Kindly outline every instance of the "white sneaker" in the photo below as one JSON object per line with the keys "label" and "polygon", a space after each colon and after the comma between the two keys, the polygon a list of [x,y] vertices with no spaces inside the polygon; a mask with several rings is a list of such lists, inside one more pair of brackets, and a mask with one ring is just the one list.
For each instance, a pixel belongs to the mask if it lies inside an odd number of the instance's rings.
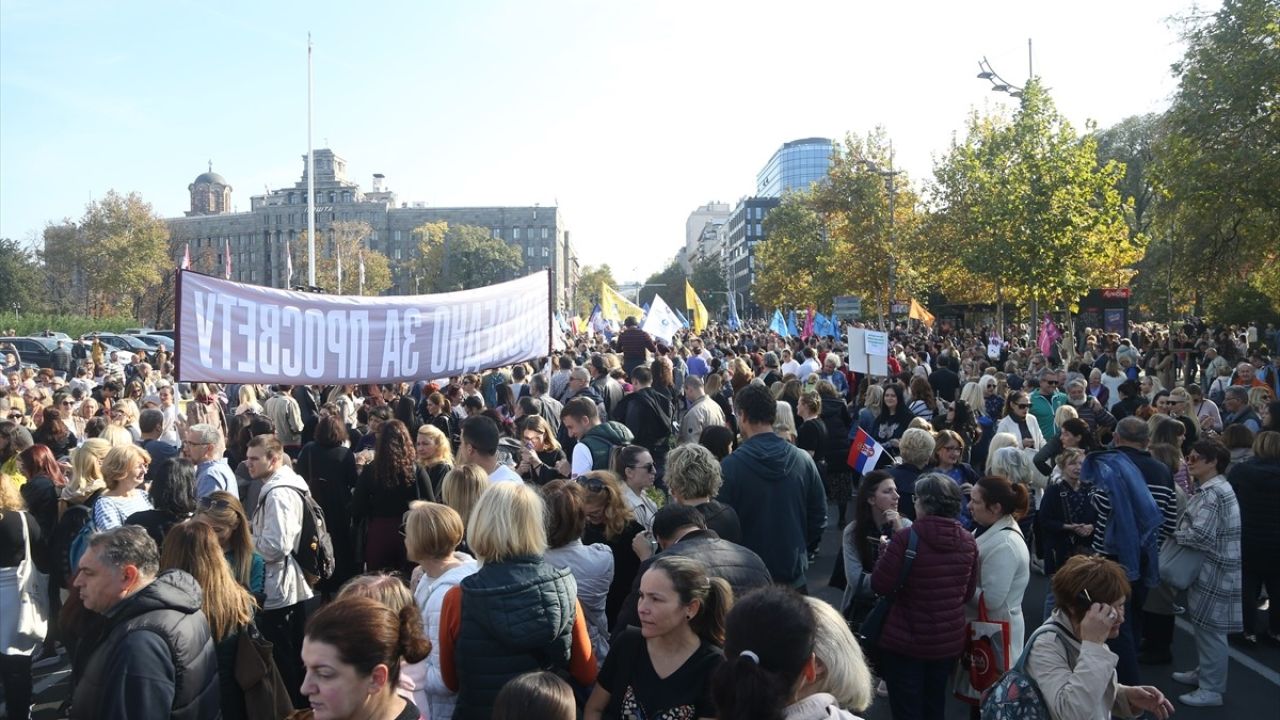
{"label": "white sneaker", "polygon": [[1184,672],[1173,672],[1172,679],[1177,683],[1194,687],[1198,687],[1198,669]]}
{"label": "white sneaker", "polygon": [[1186,705],[1194,707],[1218,707],[1223,705],[1223,698],[1221,694],[1203,689],[1197,689],[1196,691],[1179,696],[1179,701]]}

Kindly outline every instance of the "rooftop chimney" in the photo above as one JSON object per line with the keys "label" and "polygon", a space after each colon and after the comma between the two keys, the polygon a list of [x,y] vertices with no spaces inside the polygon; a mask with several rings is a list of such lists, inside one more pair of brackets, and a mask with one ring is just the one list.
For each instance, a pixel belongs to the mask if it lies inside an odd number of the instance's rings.
{"label": "rooftop chimney", "polygon": [[384,181],[385,177],[384,174],[376,173],[373,176],[372,191],[376,193],[380,193],[384,191]]}

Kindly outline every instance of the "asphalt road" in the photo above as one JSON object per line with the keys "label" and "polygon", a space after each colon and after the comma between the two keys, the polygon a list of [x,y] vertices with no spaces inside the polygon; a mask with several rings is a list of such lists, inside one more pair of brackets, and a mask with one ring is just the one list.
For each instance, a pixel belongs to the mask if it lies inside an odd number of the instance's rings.
{"label": "asphalt road", "polygon": [[[1191,689],[1173,682],[1169,676],[1173,671],[1190,669],[1196,666],[1196,655],[1190,626],[1180,618],[1173,647],[1174,663],[1168,666],[1143,666],[1144,682],[1158,687],[1174,701],[1177,718],[1194,718],[1198,720],[1239,720],[1280,716],[1280,648],[1265,643],[1254,649],[1245,650],[1232,645],[1226,704],[1219,708],[1195,708],[1184,706],[1176,701],[1177,696]],[[56,710],[68,693],[66,663],[36,671],[36,710],[33,716],[36,720],[54,720],[57,716]],[[828,529],[819,558],[809,571],[809,589],[812,594],[835,604],[840,600],[841,592],[828,586],[839,538],[837,530],[833,527]],[[1034,572],[1024,600],[1028,636],[1042,616],[1043,599],[1048,587],[1046,579]],[[887,699],[878,699],[861,715],[867,720],[891,720]],[[968,720],[968,707],[957,701],[948,706],[947,720]]]}

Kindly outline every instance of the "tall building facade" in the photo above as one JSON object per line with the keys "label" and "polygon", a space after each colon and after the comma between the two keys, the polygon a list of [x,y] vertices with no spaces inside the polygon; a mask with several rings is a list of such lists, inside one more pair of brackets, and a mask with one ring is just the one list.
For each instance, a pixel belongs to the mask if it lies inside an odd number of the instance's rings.
{"label": "tall building facade", "polygon": [[[558,207],[474,207],[440,208],[400,201],[386,186],[385,175],[375,173],[369,193],[346,176],[346,161],[329,149],[315,150],[316,235],[319,254],[337,222],[367,222],[372,229],[366,246],[387,256],[394,281],[389,294],[411,294],[418,290],[406,263],[418,252],[412,231],[426,223],[441,221],[485,227],[493,237],[519,247],[524,263],[520,275],[548,268],[551,272],[556,309],[572,307],[580,268],[562,215]],[[189,186],[191,206],[185,217],[166,219],[175,248],[183,248],[189,243],[197,268],[219,273],[224,266],[226,247],[230,247],[233,280],[276,287],[286,285],[286,253],[307,229],[307,184],[305,154],[302,178],[294,185],[251,197],[249,212],[231,212],[231,185],[210,169]],[[293,257],[295,285],[306,274],[306,257]]]}
{"label": "tall building facade", "polygon": [[686,222],[686,233],[685,252],[687,258],[693,259],[699,256],[700,249],[700,242],[704,236],[704,232],[708,224],[723,224],[728,218],[732,209],[728,203],[715,201],[699,207],[690,213]]}
{"label": "tall building facade", "polygon": [[814,137],[786,142],[776,151],[757,176],[757,195],[763,197],[780,197],[786,192],[793,190],[807,190],[812,183],[825,181],[830,167],[834,144],[831,139]]}
{"label": "tall building facade", "polygon": [[766,239],[767,235],[764,228],[765,217],[780,204],[780,197],[744,197],[737,203],[725,225],[724,248],[723,254],[726,278],[729,292],[737,294],[740,314],[758,314],[758,309],[752,299],[750,290],[754,283],[756,270],[755,255],[758,244]]}

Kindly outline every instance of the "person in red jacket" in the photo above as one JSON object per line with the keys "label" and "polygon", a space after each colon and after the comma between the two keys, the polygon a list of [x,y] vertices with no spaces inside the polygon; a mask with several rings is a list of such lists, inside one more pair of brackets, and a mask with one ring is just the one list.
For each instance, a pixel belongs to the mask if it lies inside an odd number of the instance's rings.
{"label": "person in red jacket", "polygon": [[940,473],[928,473],[916,480],[914,501],[916,516],[914,524],[895,533],[873,570],[870,583],[877,595],[886,596],[897,588],[911,532],[918,536],[916,554],[901,589],[897,591],[876,648],[880,673],[887,686],[893,720],[943,720],[948,686],[953,668],[963,649],[966,623],[964,606],[975,590],[978,576],[978,551],[972,535],[957,521],[963,496],[955,482]]}

